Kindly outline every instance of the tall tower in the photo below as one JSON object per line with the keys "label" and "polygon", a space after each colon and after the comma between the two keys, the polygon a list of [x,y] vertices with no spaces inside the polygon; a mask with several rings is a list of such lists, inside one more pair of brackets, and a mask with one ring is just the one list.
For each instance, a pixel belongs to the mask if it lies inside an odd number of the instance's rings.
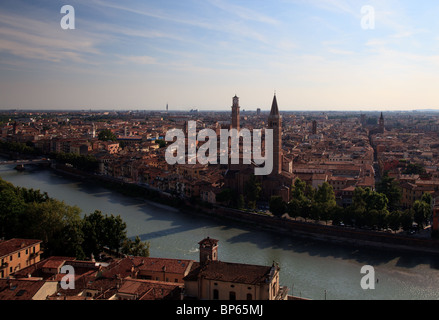
{"label": "tall tower", "polygon": [[385,130],[385,127],[383,114],[381,111],[381,115],[379,121],[379,132],[383,134]]}
{"label": "tall tower", "polygon": [[279,112],[277,102],[276,95],[274,95],[270,114],[268,118],[268,128],[273,130],[273,169],[272,174],[280,174],[282,171],[282,118]]}
{"label": "tall tower", "polygon": [[200,262],[202,264],[206,263],[208,261],[217,261],[218,259],[218,240],[207,237],[208,238],[206,238],[199,242]]}
{"label": "tall tower", "polygon": [[317,134],[317,121],[315,120],[313,120],[312,125],[312,134],[315,135]]}
{"label": "tall tower", "polygon": [[240,128],[240,112],[239,99],[236,95],[233,97],[232,114],[232,118],[231,129],[237,129],[239,132]]}

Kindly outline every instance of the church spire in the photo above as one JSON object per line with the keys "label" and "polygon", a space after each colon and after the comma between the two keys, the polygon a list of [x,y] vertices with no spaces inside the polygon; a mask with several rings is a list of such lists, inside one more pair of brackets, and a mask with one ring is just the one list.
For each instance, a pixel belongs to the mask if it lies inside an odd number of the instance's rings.
{"label": "church spire", "polygon": [[280,115],[279,112],[276,96],[276,94],[274,94],[274,96],[271,109],[270,116],[274,116],[278,117]]}
{"label": "church spire", "polygon": [[280,174],[282,171],[282,119],[280,115],[277,102],[276,95],[274,95],[270,114],[268,118],[268,128],[273,130],[273,169],[272,174]]}

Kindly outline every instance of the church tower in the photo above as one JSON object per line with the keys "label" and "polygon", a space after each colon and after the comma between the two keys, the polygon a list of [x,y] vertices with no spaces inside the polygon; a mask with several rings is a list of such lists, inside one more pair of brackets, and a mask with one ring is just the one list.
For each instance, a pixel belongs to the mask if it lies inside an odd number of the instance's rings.
{"label": "church tower", "polygon": [[383,114],[381,111],[381,115],[379,121],[379,132],[383,134],[385,130],[385,127]]}
{"label": "church tower", "polygon": [[218,259],[218,240],[207,237],[208,238],[206,238],[199,242],[200,262],[202,264],[206,263],[208,261],[217,261]]}
{"label": "church tower", "polygon": [[268,128],[273,130],[273,169],[272,174],[280,174],[282,171],[282,118],[279,113],[276,95],[274,95],[270,114],[268,118]]}
{"label": "church tower", "polygon": [[239,132],[240,128],[240,112],[239,99],[236,95],[233,97],[232,114],[232,118],[231,129],[237,129]]}

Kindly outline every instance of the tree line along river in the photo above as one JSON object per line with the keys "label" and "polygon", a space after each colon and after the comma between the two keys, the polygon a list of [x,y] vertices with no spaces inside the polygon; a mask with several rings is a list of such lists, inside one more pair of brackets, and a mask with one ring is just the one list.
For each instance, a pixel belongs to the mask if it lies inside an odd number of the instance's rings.
{"label": "tree line along river", "polygon": [[[0,176],[5,180],[17,186],[36,189],[48,193],[50,197],[63,201],[67,204],[80,206],[84,215],[100,210],[105,214],[120,215],[127,225],[127,237],[140,236],[141,240],[150,242],[150,256],[198,260],[198,242],[208,236],[219,240],[219,259],[223,261],[263,265],[270,265],[275,261],[281,266],[280,279],[281,285],[289,286],[289,294],[317,300],[321,299],[348,300],[435,300],[439,298],[439,258],[424,254],[399,253],[323,242],[306,240],[248,227],[244,225],[181,212],[177,209],[136,198],[127,197],[94,183],[63,176],[51,170],[29,166],[23,171],[14,170],[14,165],[1,165]],[[374,290],[364,290],[361,286],[361,279],[365,276],[361,272],[361,268],[366,265],[374,266],[376,281]]]}

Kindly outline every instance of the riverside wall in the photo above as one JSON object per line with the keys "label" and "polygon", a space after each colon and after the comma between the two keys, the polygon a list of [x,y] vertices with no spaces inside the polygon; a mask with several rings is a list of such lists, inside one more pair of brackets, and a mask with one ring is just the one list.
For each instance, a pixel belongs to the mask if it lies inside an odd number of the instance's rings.
{"label": "riverside wall", "polygon": [[439,254],[439,241],[432,239],[425,239],[412,237],[384,232],[372,231],[336,226],[329,226],[308,222],[297,221],[289,219],[251,213],[233,209],[220,207],[214,209],[206,210],[211,215],[228,219],[269,230],[282,233],[294,237],[306,238],[323,241],[328,241],[336,243],[343,243],[351,245],[372,247],[377,249],[420,253]]}

